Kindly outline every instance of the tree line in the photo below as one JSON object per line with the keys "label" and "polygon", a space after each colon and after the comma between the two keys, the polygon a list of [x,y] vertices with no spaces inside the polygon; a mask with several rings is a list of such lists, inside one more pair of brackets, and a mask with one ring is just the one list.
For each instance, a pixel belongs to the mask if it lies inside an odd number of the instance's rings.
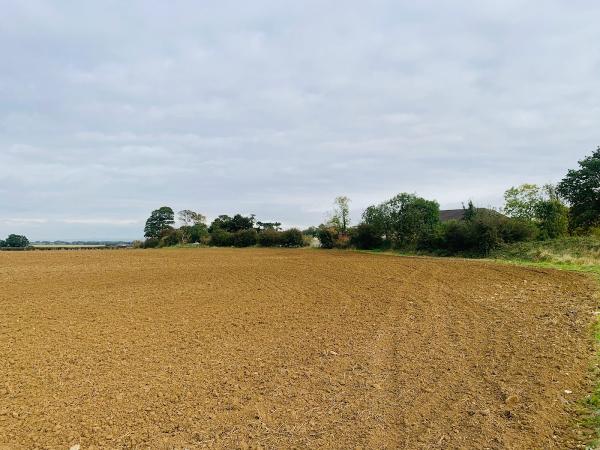
{"label": "tree line", "polygon": [[401,193],[382,203],[370,206],[363,212],[361,222],[352,228],[348,226],[348,198],[337,197],[333,215],[328,222],[306,231],[319,238],[322,248],[392,249],[448,255],[485,256],[500,245],[523,241],[555,239],[571,235],[600,234],[600,147],[591,155],[581,160],[577,169],[569,170],[565,177],[556,185],[539,186],[534,184],[526,184],[508,189],[504,194],[505,204],[501,211],[476,207],[470,200],[458,219],[442,221],[438,202],[407,193]]}
{"label": "tree line", "polygon": [[175,227],[175,214],[172,208],[164,206],[152,212],[146,223],[144,231],[145,241],[134,241],[134,247],[152,248],[174,246],[184,244],[198,244],[225,247],[248,247],[258,245],[266,247],[280,246],[285,247],[299,247],[308,245],[308,241],[301,231],[295,228],[282,231],[280,222],[267,222],[257,221],[254,215],[246,216],[239,214],[233,216],[221,215],[216,218],[208,225],[205,216],[200,213],[190,210],[183,210],[178,213],[178,219],[182,225],[178,228]]}

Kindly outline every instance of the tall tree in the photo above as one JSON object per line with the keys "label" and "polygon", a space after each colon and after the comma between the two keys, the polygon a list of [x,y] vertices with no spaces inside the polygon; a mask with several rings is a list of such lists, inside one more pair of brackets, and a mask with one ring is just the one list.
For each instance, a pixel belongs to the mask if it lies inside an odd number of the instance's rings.
{"label": "tall tree", "polygon": [[178,219],[186,226],[191,226],[195,225],[204,224],[206,220],[206,217],[200,213],[189,210],[183,210],[178,212]]}
{"label": "tall tree", "polygon": [[523,184],[517,187],[512,187],[505,192],[504,196],[505,202],[504,211],[506,215],[515,218],[527,220],[532,220],[535,218],[536,210],[536,206],[542,198],[542,191],[538,185],[534,184]]}
{"label": "tall tree", "polygon": [[600,146],[591,155],[578,162],[580,168],[569,170],[566,176],[558,185],[557,191],[571,206],[570,212],[571,228],[585,230],[600,225]]}
{"label": "tall tree", "polygon": [[144,231],[145,238],[159,238],[164,230],[169,229],[175,223],[173,210],[169,207],[164,206],[153,211],[148,219],[147,219]]}
{"label": "tall tree", "polygon": [[346,233],[348,226],[350,222],[349,215],[349,205],[350,199],[345,196],[337,196],[334,201],[334,209],[329,220],[329,223],[339,229],[342,233]]}
{"label": "tall tree", "polygon": [[382,233],[397,247],[413,246],[432,235],[440,220],[439,203],[421,198],[413,194],[402,193],[377,206],[368,207],[363,216],[364,223],[372,225],[375,232]]}

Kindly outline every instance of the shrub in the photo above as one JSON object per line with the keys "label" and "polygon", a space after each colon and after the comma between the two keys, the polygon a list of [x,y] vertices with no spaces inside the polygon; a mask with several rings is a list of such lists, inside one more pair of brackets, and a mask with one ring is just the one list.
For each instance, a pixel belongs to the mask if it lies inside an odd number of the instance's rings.
{"label": "shrub", "polygon": [[281,238],[282,233],[270,228],[268,228],[261,231],[258,236],[258,242],[260,246],[267,247],[273,247],[281,245]]}
{"label": "shrub", "polygon": [[0,240],[0,248],[6,247],[6,242],[4,240]]}
{"label": "shrub", "polygon": [[165,247],[174,246],[180,244],[182,241],[182,233],[178,230],[172,229],[168,229],[161,232],[161,237],[159,241],[159,247]]}
{"label": "shrub", "polygon": [[132,243],[132,248],[137,249],[144,248],[144,242],[139,240],[134,240]]}
{"label": "shrub", "polygon": [[231,246],[233,245],[233,234],[229,232],[219,228],[215,228],[210,234],[210,244],[214,246],[218,246],[222,247]]}
{"label": "shrub", "polygon": [[145,248],[154,248],[158,247],[159,243],[159,239],[158,238],[150,237],[152,238],[148,238],[144,241],[143,246]]}
{"label": "shrub", "polygon": [[330,249],[334,247],[334,244],[338,234],[335,228],[322,226],[323,227],[319,227],[318,234],[317,236],[320,242],[322,248]]}
{"label": "shrub", "polygon": [[339,234],[335,240],[334,241],[334,245],[333,243],[334,248],[342,249],[346,249],[350,247],[350,236],[347,234]]}
{"label": "shrub", "polygon": [[303,236],[301,231],[295,228],[291,228],[283,232],[281,236],[281,245],[288,247],[301,247],[304,245],[304,241]]}
{"label": "shrub", "polygon": [[351,230],[351,236],[350,243],[359,249],[369,249],[380,248],[383,243],[382,237],[375,226],[365,223],[358,224],[358,226]]}
{"label": "shrub", "polygon": [[536,215],[539,220],[540,237],[543,239],[553,239],[563,237],[568,234],[569,222],[569,209],[558,200],[548,200],[539,202],[536,206]]}
{"label": "shrub", "polygon": [[538,236],[539,232],[536,226],[532,221],[516,219],[507,219],[499,223],[501,236],[504,243],[512,243],[533,240]]}
{"label": "shrub", "polygon": [[233,235],[232,242],[235,247],[248,247],[256,245],[258,238],[258,232],[254,229],[245,229],[237,231]]}
{"label": "shrub", "polygon": [[201,242],[204,237],[208,236],[208,229],[206,225],[201,223],[190,226],[182,226],[180,229],[182,236],[182,243],[197,243]]}

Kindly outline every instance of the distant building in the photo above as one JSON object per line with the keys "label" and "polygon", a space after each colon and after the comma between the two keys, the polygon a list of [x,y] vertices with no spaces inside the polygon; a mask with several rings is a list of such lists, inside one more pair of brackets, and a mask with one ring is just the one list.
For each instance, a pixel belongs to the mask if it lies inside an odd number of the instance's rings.
{"label": "distant building", "polygon": [[[440,218],[441,222],[445,222],[453,220],[458,220],[456,221],[464,220],[466,209],[454,209],[450,210],[440,210]],[[485,208],[477,208],[478,211],[482,211],[487,212],[492,215],[499,215],[504,216],[499,212],[491,209]]]}

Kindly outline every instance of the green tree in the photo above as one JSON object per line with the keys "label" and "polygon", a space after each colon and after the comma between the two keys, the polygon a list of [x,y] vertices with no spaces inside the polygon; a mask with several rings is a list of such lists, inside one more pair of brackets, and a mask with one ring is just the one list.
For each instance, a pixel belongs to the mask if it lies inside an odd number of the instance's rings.
{"label": "green tree", "polygon": [[468,221],[472,221],[475,219],[477,211],[472,201],[473,200],[469,200],[467,209],[465,208],[463,203],[464,216],[464,220]]}
{"label": "green tree", "polygon": [[183,210],[178,212],[178,217],[181,222],[186,226],[192,226],[201,224],[205,224],[206,218],[205,216],[197,212],[190,210]]}
{"label": "green tree", "polygon": [[334,209],[329,220],[329,224],[338,228],[341,232],[345,234],[348,226],[350,222],[349,215],[349,205],[350,199],[345,196],[337,196],[334,201]]}
{"label": "green tree", "polygon": [[282,232],[281,237],[281,245],[285,247],[301,247],[304,245],[304,241],[303,236],[301,231],[295,228],[291,228]]}
{"label": "green tree", "polygon": [[235,216],[231,217],[227,215],[221,215],[216,218],[210,225],[209,230],[212,234],[212,231],[218,228],[230,232],[236,232],[242,230],[251,229],[254,227],[255,217],[253,214],[249,216],[243,216],[240,214],[236,214]]}
{"label": "green tree", "polygon": [[160,238],[163,231],[170,228],[174,223],[174,211],[169,207],[164,206],[153,211],[148,219],[147,219],[144,231],[144,236],[148,238]]}
{"label": "green tree", "polygon": [[5,241],[0,239],[0,248],[6,247],[6,243]]}
{"label": "green tree", "polygon": [[568,235],[569,219],[569,209],[558,200],[557,199],[541,200],[536,206],[536,217],[538,220],[538,226],[540,230],[540,238],[545,239],[553,239],[562,237]]}
{"label": "green tree", "polygon": [[600,225],[600,146],[591,155],[578,162],[579,169],[570,169],[564,179],[558,185],[557,191],[571,206],[570,211],[571,227],[574,231],[580,229],[586,231],[593,227]]}
{"label": "green tree", "polygon": [[330,249],[334,247],[335,241],[338,237],[338,233],[337,229],[329,226],[321,225],[318,230],[317,236],[320,242],[320,246],[323,248]]}
{"label": "green tree", "polygon": [[25,248],[29,246],[30,245],[29,241],[25,236],[13,234],[10,234],[4,242],[5,247],[16,248]]}
{"label": "green tree", "polygon": [[383,243],[382,235],[374,226],[367,223],[360,223],[353,231],[351,235],[351,244],[355,246],[359,249],[369,249],[380,248]]}
{"label": "green tree", "polygon": [[505,203],[504,210],[505,214],[511,217],[526,220],[533,220],[535,217],[537,203],[542,199],[542,191],[538,185],[534,184],[523,184],[517,187],[512,187],[506,191],[504,195]]}

